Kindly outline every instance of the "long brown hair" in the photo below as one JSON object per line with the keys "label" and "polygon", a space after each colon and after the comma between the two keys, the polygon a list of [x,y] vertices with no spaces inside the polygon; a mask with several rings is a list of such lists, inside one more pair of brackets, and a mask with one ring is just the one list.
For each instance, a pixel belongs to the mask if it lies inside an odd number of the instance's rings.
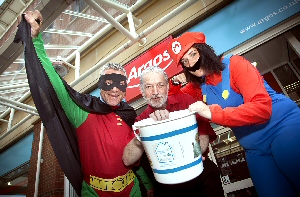
{"label": "long brown hair", "polygon": [[[226,66],[222,64],[222,58],[223,54],[217,56],[213,48],[205,43],[195,43],[192,47],[196,48],[200,55],[200,57],[196,64],[200,64],[200,68],[204,70],[207,75],[210,75],[215,73],[220,74],[222,70],[223,71],[225,67]],[[188,82],[197,83],[195,84],[200,84],[204,83],[205,79],[204,77],[198,77],[192,74],[186,69],[184,67],[184,73]]]}

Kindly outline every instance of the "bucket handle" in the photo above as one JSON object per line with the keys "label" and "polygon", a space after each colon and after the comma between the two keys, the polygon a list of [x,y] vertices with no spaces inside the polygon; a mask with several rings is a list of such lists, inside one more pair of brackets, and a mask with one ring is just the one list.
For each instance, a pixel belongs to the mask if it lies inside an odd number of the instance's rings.
{"label": "bucket handle", "polygon": [[141,142],[141,139],[140,136],[135,132],[139,129],[133,125],[132,124],[132,128],[136,138],[137,138],[137,140]]}

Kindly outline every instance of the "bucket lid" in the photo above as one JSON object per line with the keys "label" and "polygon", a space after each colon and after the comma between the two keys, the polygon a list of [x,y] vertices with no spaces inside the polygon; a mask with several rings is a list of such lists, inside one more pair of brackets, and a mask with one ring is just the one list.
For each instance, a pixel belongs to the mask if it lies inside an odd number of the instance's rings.
{"label": "bucket lid", "polygon": [[182,110],[171,112],[169,114],[169,119],[162,120],[160,121],[156,121],[151,118],[144,119],[135,123],[134,126],[138,128],[144,127],[147,126],[155,125],[160,124],[167,122],[172,121],[186,117],[192,115],[193,115],[197,112],[192,112],[187,109],[186,110]]}

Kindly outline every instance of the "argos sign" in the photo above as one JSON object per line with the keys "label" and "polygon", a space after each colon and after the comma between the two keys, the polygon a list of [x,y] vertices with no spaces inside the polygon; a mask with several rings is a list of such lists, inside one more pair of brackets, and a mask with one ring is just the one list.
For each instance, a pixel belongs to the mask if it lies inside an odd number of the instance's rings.
{"label": "argos sign", "polygon": [[172,36],[170,36],[149,50],[124,66],[128,76],[127,84],[126,97],[126,101],[129,102],[136,98],[141,97],[140,88],[139,90],[140,76],[142,71],[147,68],[152,66],[156,66],[160,67],[165,70],[169,77],[171,77],[177,74],[182,71],[182,68],[177,66],[173,61],[168,52],[167,47],[169,43],[172,39]]}

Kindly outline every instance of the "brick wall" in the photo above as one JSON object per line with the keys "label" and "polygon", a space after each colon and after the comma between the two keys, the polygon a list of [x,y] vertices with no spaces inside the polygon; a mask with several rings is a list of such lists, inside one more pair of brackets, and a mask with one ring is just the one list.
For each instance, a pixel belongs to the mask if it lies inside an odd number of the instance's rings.
{"label": "brick wall", "polygon": [[[44,132],[44,137],[42,149],[42,157],[43,161],[40,167],[40,180],[38,190],[38,197],[63,197],[64,192],[63,187],[64,189],[64,174],[61,169],[56,158],[52,148],[46,132]],[[34,137],[32,147],[32,154],[30,160],[30,169],[28,175],[28,183],[26,196],[31,197],[35,196],[34,195],[37,166],[37,162],[39,145],[40,132],[41,126],[40,122],[34,126]]]}

